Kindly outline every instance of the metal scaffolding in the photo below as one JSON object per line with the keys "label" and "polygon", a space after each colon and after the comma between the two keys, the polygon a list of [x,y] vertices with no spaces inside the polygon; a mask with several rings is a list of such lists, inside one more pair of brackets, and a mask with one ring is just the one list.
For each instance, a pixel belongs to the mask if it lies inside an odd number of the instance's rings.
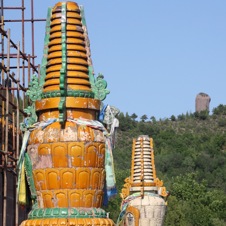
{"label": "metal scaffolding", "polygon": [[[45,19],[34,19],[34,0],[26,1],[22,0],[11,3],[19,5],[10,6],[4,5],[4,1],[0,0],[0,14],[1,18],[0,22],[1,46],[0,57],[1,55],[0,70],[0,142],[0,225],[7,226],[17,226],[23,219],[27,217],[27,212],[29,211],[29,207],[25,207],[18,205],[16,193],[17,177],[17,172],[16,167],[23,135],[20,129],[20,124],[26,116],[24,109],[27,105],[28,101],[25,95],[30,79],[31,75],[35,73],[39,77],[40,66],[36,65],[35,58],[35,42],[34,40],[35,22],[45,21]],[[26,9],[30,13],[30,18],[25,18]],[[26,52],[26,48],[29,44],[30,54]],[[15,31],[10,27],[17,24]],[[29,23],[30,28],[28,33],[26,29]],[[13,32],[16,32],[16,37],[13,36]],[[25,1],[28,6],[28,8],[26,8]],[[9,14],[14,16],[8,17]]]}

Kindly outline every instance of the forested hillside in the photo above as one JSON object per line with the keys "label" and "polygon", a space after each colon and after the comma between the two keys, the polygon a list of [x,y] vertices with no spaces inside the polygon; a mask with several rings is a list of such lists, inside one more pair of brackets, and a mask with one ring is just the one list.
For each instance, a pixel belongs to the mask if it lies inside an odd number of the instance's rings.
{"label": "forested hillside", "polygon": [[118,196],[110,202],[107,209],[110,213],[110,217],[116,221],[118,215],[121,201],[119,194],[124,183],[124,179],[130,175],[131,154],[132,146],[132,139],[140,135],[148,135],[154,139],[155,162],[158,178],[164,181],[164,184],[170,193],[168,200],[168,207],[165,225],[178,226],[226,226],[226,106],[220,104],[217,108],[213,109],[213,114],[209,116],[208,112],[204,112],[191,114],[184,114],[177,116],[172,116],[168,119],[162,119],[157,121],[154,117],[149,118],[144,114],[139,120],[135,113],[131,115],[121,113],[118,117],[120,123],[120,127],[117,132],[116,146],[113,152],[117,182]]}

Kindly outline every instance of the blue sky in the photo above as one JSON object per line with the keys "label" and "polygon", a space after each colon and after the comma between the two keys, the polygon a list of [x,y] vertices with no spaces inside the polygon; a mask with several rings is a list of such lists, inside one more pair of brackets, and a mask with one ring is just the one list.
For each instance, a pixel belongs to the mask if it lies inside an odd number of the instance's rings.
{"label": "blue sky", "polygon": [[[169,118],[172,114],[176,116],[183,113],[195,111],[195,97],[200,92],[205,92],[211,97],[210,110],[222,103],[226,105],[226,0],[210,0],[141,0],[137,1],[121,0],[81,0],[76,3],[84,6],[90,41],[92,57],[95,73],[103,73],[108,83],[108,88],[111,92],[104,103],[118,107],[122,112],[131,114],[136,113],[139,117],[145,114],[149,117],[154,116],[158,118]],[[35,25],[37,63],[41,63],[45,23],[41,22]],[[35,1],[35,18],[45,18],[47,14],[47,7],[55,5],[58,1],[50,0],[46,1]]]}

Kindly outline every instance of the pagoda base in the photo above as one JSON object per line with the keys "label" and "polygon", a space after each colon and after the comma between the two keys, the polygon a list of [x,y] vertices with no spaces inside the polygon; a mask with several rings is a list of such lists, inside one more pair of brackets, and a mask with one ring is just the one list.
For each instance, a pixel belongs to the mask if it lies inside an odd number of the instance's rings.
{"label": "pagoda base", "polygon": [[51,219],[34,219],[23,221],[20,226],[115,226],[114,222],[110,219],[100,218],[55,218]]}

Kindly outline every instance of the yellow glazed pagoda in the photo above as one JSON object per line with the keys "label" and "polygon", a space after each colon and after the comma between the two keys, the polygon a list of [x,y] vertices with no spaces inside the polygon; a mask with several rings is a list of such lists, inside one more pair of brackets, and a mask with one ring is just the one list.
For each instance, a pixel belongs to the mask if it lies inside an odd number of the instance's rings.
{"label": "yellow glazed pagoda", "polygon": [[[18,164],[21,172],[25,169],[33,201],[33,207],[26,221],[22,222],[21,226],[32,226],[63,225],[68,226],[78,225],[109,226],[114,225],[113,221],[107,218],[106,212],[101,208],[103,201],[104,190],[106,178],[105,164],[108,150],[107,132],[103,125],[96,119],[99,115],[101,102],[108,92],[102,76],[95,80],[93,74],[86,26],[82,8],[73,2],[59,2],[54,7],[49,9],[46,27],[45,47],[41,71],[40,84],[34,76],[28,94],[34,104],[35,114],[30,107],[30,118],[23,127],[27,127],[24,138],[20,159]],[[19,201],[23,199],[23,186],[22,183],[19,187]],[[37,114],[37,122],[34,121]]]}

